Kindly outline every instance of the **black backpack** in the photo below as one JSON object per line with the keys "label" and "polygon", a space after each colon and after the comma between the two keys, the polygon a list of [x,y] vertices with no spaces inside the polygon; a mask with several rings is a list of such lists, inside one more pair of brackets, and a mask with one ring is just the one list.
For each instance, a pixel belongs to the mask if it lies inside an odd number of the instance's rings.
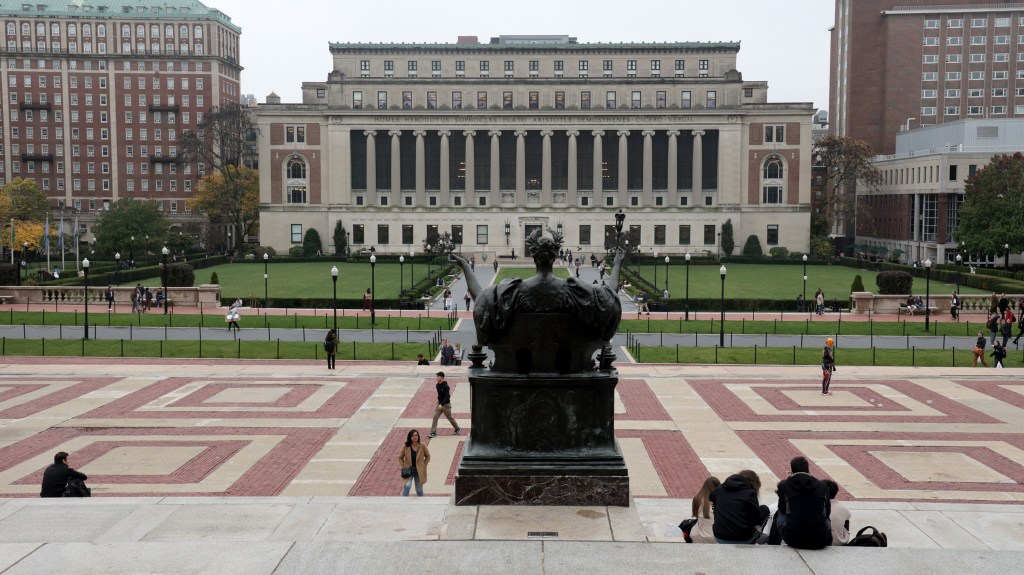
{"label": "black backpack", "polygon": [[83,480],[75,478],[68,478],[63,496],[66,497],[91,497],[91,489],[85,485]]}
{"label": "black backpack", "polygon": [[[887,539],[886,535],[875,528],[871,526],[867,526],[858,531],[857,535],[850,540],[846,545],[851,546],[876,547],[887,547]],[[866,532],[870,529],[870,533]]]}

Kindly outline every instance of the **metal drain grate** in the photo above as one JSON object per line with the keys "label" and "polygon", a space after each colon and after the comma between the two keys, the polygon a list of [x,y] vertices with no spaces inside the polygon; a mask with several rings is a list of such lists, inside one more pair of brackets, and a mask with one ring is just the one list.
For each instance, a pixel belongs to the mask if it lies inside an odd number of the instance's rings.
{"label": "metal drain grate", "polygon": [[556,538],[560,535],[558,532],[542,531],[527,531],[527,538]]}

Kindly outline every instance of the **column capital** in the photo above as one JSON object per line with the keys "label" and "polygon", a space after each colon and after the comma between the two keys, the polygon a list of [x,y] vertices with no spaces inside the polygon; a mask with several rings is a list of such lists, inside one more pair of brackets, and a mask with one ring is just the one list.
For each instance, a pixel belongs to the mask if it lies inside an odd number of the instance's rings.
{"label": "column capital", "polygon": [[644,137],[652,137],[656,134],[655,130],[644,130],[641,132]]}
{"label": "column capital", "polygon": [[450,130],[441,130],[439,131],[438,132],[439,136],[444,137],[450,137],[452,133]]}
{"label": "column capital", "polygon": [[489,132],[488,130],[488,135],[492,137],[500,137],[502,133],[500,130],[490,130]]}
{"label": "column capital", "polygon": [[467,131],[463,131],[463,135],[468,138],[472,138],[476,136],[476,131],[474,130],[465,130]]}
{"label": "column capital", "polygon": [[366,130],[362,132],[364,136],[370,138],[374,137],[378,134],[376,130]]}
{"label": "column capital", "polygon": [[541,136],[546,138],[549,137],[553,136],[554,132],[551,130],[541,130],[540,133]]}
{"label": "column capital", "polygon": [[606,134],[604,130],[594,130],[596,131],[592,131],[592,136],[596,138],[597,137],[602,137]]}
{"label": "column capital", "polygon": [[422,130],[416,130],[412,131],[413,135],[419,138],[423,137],[426,135],[426,131]]}
{"label": "column capital", "polygon": [[517,130],[513,132],[516,137],[523,137],[527,134],[527,130]]}
{"label": "column capital", "polygon": [[669,130],[666,132],[669,137],[677,137],[681,134],[680,130]]}
{"label": "column capital", "polygon": [[631,134],[629,130],[618,130],[616,133],[617,136],[622,137],[627,137]]}
{"label": "column capital", "polygon": [[705,130],[701,129],[697,130],[693,130],[691,134],[695,137],[701,137],[705,134]]}
{"label": "column capital", "polygon": [[388,136],[396,137],[401,136],[402,132],[401,130],[392,130],[388,131]]}
{"label": "column capital", "polygon": [[568,137],[577,137],[581,134],[579,130],[567,130],[566,133]]}

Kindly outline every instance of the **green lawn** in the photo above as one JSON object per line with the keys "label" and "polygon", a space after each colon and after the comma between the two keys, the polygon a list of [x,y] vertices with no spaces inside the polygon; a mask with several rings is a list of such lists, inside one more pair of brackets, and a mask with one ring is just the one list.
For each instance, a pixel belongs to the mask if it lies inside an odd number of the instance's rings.
{"label": "green lawn", "polygon": [[[195,327],[200,325],[219,327],[224,326],[224,314],[219,312],[212,314],[165,314],[157,310],[146,313],[110,313],[104,304],[91,309],[89,316],[90,324],[101,326]],[[245,328],[259,327],[324,329],[333,325],[334,320],[332,310],[324,310],[317,316],[296,314],[282,315],[260,315],[242,310],[240,324]],[[0,313],[0,322],[12,325],[48,325],[81,326],[84,320],[83,312],[32,312],[16,311],[12,309]],[[376,329],[431,331],[439,329],[451,329],[451,322],[446,317],[432,317],[379,315],[377,319]],[[339,329],[369,329],[369,319],[364,315],[360,316],[341,310],[337,319]],[[128,306],[120,306],[123,310]]]}
{"label": "green lawn", "polygon": [[[725,263],[727,270],[725,286],[726,297],[740,299],[773,299],[794,300],[798,294],[803,294],[803,265],[735,264]],[[837,265],[808,265],[806,295],[809,300],[821,286],[828,301],[833,298],[848,299],[854,277],[859,274],[867,291],[878,292],[875,283],[876,272],[856,269]],[[720,298],[722,285],[718,265],[696,265],[690,264],[689,298]],[[675,300],[683,297],[686,283],[686,266],[682,258],[673,258],[669,266],[669,290]],[[933,279],[930,283],[930,294],[947,296],[956,288],[951,284],[945,284]],[[641,277],[653,283],[655,279],[655,265],[640,265]],[[662,290],[665,285],[665,265],[660,263],[657,267],[657,286]],[[913,292],[924,295],[926,279],[914,278]],[[991,293],[961,286],[961,294]],[[628,270],[635,271],[636,265],[629,265]]]}
{"label": "green lawn", "polygon": [[[697,348],[680,346],[676,347],[641,347],[637,359],[640,363],[760,364],[809,366],[800,370],[801,377],[820,377],[821,350],[817,348]],[[841,377],[843,366],[901,366],[970,367],[973,355],[970,349],[950,350],[905,350],[871,348],[867,349],[836,349],[837,372],[835,377]],[[1021,352],[1012,350],[1003,363],[1007,368],[1024,366]],[[993,359],[985,355],[990,367]]]}

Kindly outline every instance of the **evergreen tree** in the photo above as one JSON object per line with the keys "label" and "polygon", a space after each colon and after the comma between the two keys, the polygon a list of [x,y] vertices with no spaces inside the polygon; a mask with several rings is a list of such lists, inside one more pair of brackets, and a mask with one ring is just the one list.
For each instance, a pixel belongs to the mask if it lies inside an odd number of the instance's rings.
{"label": "evergreen tree", "polygon": [[735,247],[735,243],[733,235],[733,226],[730,218],[722,225],[721,232],[721,247],[722,251],[725,256],[731,256],[732,253]]}

